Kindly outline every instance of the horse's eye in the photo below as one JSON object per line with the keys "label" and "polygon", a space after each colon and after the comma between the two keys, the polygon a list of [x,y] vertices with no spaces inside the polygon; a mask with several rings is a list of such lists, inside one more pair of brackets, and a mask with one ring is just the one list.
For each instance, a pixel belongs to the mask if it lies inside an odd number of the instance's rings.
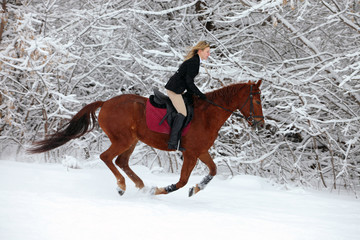
{"label": "horse's eye", "polygon": [[260,101],[256,101],[257,104],[260,105],[261,105]]}

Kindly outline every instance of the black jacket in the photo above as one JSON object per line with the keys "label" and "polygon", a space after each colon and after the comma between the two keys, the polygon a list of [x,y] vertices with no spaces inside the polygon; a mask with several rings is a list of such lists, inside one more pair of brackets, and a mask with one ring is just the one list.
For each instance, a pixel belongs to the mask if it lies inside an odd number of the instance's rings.
{"label": "black jacket", "polygon": [[204,98],[205,96],[196,86],[194,83],[194,79],[199,72],[200,63],[200,59],[198,54],[196,54],[196,55],[189,59],[183,62],[176,73],[171,77],[165,86],[165,88],[179,94],[183,93],[186,90],[190,93],[194,94],[200,97]]}

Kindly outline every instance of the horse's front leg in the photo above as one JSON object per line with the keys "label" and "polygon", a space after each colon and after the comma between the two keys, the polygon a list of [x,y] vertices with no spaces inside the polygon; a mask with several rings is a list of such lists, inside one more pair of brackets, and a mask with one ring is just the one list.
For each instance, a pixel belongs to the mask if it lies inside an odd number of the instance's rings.
{"label": "horse's front leg", "polygon": [[162,188],[157,188],[157,187],[153,189],[153,194],[157,195],[160,194],[167,194],[171,192],[175,191],[181,188],[187,184],[189,178],[191,173],[195,166],[197,161],[197,158],[190,154],[185,151],[184,154],[184,159],[181,171],[181,175],[179,180],[176,184],[172,184],[166,187]]}
{"label": "horse's front leg", "polygon": [[213,178],[216,174],[217,169],[216,165],[213,161],[209,153],[208,152],[201,154],[199,157],[201,161],[205,163],[208,167],[210,172],[209,171],[209,175],[205,176],[200,183],[193,187],[189,189],[189,197],[193,196],[201,190],[205,189],[205,188],[207,185]]}

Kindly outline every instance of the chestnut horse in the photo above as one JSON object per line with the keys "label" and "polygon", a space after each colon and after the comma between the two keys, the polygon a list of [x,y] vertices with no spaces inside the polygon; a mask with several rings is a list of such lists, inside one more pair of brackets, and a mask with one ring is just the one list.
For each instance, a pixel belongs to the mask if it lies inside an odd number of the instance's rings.
{"label": "chestnut horse", "polygon": [[[168,134],[159,133],[149,130],[146,124],[145,108],[148,98],[131,94],[124,94],[105,101],[96,101],[86,106],[75,115],[65,127],[41,141],[34,143],[34,148],[30,149],[30,153],[39,153],[49,151],[85,134],[93,129],[96,120],[95,113],[97,109],[101,107],[98,117],[98,123],[111,141],[111,146],[99,156],[116,177],[119,195],[123,195],[126,189],[125,179],[119,171],[115,164],[126,173],[139,189],[144,188],[144,183],[133,171],[129,166],[129,158],[139,140],[154,148],[167,151]],[[188,134],[182,137],[182,146],[186,149],[183,153],[184,158],[179,181],[175,184],[162,188],[152,188],[152,194],[166,194],[181,188],[187,184],[189,177],[199,158],[209,169],[209,174],[198,184],[190,189],[189,197],[204,189],[216,173],[216,166],[208,152],[218,135],[219,129],[235,110],[239,110],[251,126],[264,126],[264,121],[259,88],[261,80],[256,83],[251,82],[231,85],[206,94],[207,100],[194,98],[194,116]],[[117,157],[114,164],[113,159]]]}

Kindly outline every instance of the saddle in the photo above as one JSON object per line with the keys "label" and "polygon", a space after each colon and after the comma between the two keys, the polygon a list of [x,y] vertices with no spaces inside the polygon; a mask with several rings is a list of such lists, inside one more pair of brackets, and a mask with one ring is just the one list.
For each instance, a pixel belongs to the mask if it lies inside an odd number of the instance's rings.
{"label": "saddle", "polygon": [[[154,95],[150,95],[146,108],[146,121],[149,128],[154,131],[164,133],[170,133],[170,128],[171,130],[173,120],[177,113],[177,112],[170,99],[168,96],[159,91],[156,87],[154,90]],[[186,106],[187,112],[187,116],[184,124],[183,135],[185,135],[187,131],[194,114],[193,99],[192,94],[186,93],[182,95]]]}

